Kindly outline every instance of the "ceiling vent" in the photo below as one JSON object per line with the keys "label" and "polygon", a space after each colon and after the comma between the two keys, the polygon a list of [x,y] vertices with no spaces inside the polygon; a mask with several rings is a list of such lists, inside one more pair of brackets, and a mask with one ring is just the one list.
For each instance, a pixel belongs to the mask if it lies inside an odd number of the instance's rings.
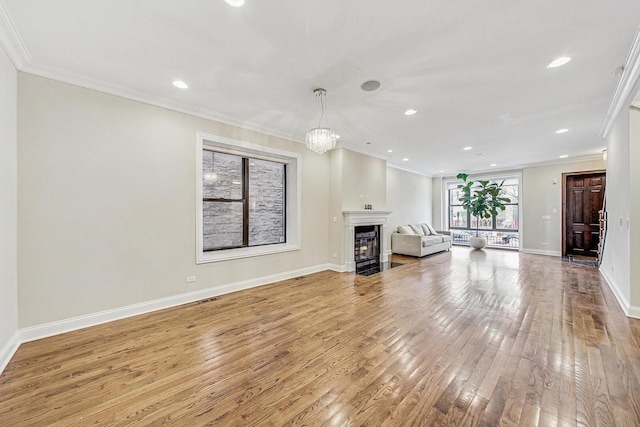
{"label": "ceiling vent", "polygon": [[371,80],[364,82],[361,86],[361,90],[369,92],[377,90],[380,86],[380,82],[376,80]]}

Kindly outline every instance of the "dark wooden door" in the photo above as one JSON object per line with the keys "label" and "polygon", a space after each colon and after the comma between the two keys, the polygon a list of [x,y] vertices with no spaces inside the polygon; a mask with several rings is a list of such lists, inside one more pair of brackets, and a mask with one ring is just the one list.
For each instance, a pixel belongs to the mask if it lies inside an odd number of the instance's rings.
{"label": "dark wooden door", "polygon": [[595,173],[566,175],[565,200],[565,255],[578,255],[596,257],[599,239],[599,217],[598,213],[602,208],[603,204],[606,176],[603,172]]}

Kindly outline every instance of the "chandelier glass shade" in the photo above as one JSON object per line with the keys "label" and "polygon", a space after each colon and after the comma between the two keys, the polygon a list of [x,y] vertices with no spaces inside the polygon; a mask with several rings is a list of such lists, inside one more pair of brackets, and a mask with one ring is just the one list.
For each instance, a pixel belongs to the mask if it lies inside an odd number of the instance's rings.
{"label": "chandelier glass shade", "polygon": [[336,142],[336,135],[331,129],[327,128],[313,128],[307,132],[305,140],[307,148],[319,154],[325,153],[327,151],[335,148]]}
{"label": "chandelier glass shade", "polygon": [[313,91],[316,96],[316,115],[318,118],[318,127],[312,129],[307,132],[305,139],[305,141],[307,148],[319,154],[325,153],[327,151],[335,148],[337,137],[334,131],[327,127],[322,127],[322,121],[324,118],[325,113],[324,109],[326,93],[325,89],[317,89]]}

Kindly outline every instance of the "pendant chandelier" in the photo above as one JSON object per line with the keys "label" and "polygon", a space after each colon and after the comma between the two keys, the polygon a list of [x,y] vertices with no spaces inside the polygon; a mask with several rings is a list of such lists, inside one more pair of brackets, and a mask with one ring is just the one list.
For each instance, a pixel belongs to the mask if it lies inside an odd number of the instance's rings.
{"label": "pendant chandelier", "polygon": [[320,88],[313,91],[316,97],[316,116],[318,119],[318,126],[308,131],[305,138],[307,148],[319,154],[325,153],[327,151],[335,148],[337,138],[335,132],[329,128],[321,126],[325,115],[325,105],[326,91]]}

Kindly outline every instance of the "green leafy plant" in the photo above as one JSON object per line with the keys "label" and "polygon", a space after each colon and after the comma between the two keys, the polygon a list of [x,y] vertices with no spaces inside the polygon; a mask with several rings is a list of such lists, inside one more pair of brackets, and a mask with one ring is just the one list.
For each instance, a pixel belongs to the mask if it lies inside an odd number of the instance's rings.
{"label": "green leafy plant", "polygon": [[456,177],[464,182],[456,187],[462,191],[462,195],[459,199],[465,209],[477,218],[476,225],[476,238],[479,234],[479,224],[481,218],[490,218],[495,215],[497,216],[499,210],[504,211],[505,209],[504,203],[512,202],[510,198],[501,196],[502,187],[504,180],[500,184],[487,180],[468,180],[469,175],[465,173],[459,173]]}

